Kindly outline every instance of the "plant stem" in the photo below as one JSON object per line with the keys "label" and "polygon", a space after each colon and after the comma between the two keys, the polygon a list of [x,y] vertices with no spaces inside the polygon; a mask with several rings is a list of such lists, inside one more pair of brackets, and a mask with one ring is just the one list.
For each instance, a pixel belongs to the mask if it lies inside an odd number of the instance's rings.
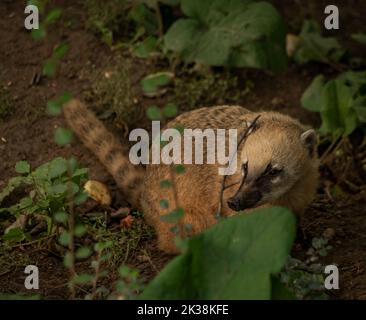
{"label": "plant stem", "polygon": [[71,264],[69,268],[70,274],[70,281],[69,286],[71,295],[71,299],[75,299],[76,295],[75,288],[75,284],[74,282],[76,273],[75,268],[75,233],[74,235],[75,227],[75,218],[74,203],[71,177],[72,179],[72,170],[70,164],[68,160],[68,174],[69,178],[67,186],[68,186],[68,195],[69,217],[69,230],[70,236],[69,249]]}

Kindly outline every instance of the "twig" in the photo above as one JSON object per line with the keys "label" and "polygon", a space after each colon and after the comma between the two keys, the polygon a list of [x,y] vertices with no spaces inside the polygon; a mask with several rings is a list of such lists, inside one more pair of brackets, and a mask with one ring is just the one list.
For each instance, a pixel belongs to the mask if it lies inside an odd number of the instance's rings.
{"label": "twig", "polygon": [[[233,160],[237,155],[238,150],[240,146],[244,141],[249,136],[256,124],[261,115],[258,115],[251,123],[243,133],[239,140],[239,142],[235,151],[232,157],[229,161],[229,166]],[[233,185],[233,184],[230,185],[226,187],[225,185],[226,181],[227,175],[224,175],[222,181],[220,192],[219,206],[218,209],[217,213],[218,217],[220,217],[223,206],[223,196],[224,190]]]}
{"label": "twig", "polygon": [[345,138],[343,138],[337,137],[326,150],[323,154],[320,159],[320,162],[323,163],[329,154],[332,150],[333,148],[333,151],[337,150],[344,141]]}
{"label": "twig", "polygon": [[55,234],[54,234],[52,235],[51,235],[35,240],[25,243],[22,243],[15,245],[12,246],[11,249],[19,247],[27,246],[35,244],[39,242],[43,242],[41,241],[45,240],[55,237]]}
{"label": "twig", "polygon": [[92,290],[91,299],[94,300],[96,296],[97,286],[97,285],[99,278],[100,270],[101,258],[102,250],[98,251],[98,252],[96,260],[97,262],[95,270],[95,275],[92,284]]}
{"label": "twig", "polygon": [[72,175],[72,171],[70,163],[68,161],[68,170],[69,180],[67,185],[68,187],[68,196],[69,214],[70,212],[69,219],[70,240],[69,244],[70,256],[71,264],[69,268],[70,272],[70,280],[71,278],[70,285],[71,299],[75,299],[76,295],[75,285],[74,280],[76,274],[75,267],[75,238],[74,240],[75,218],[74,203],[72,185],[71,179]]}
{"label": "twig", "polygon": [[157,274],[159,271],[156,267],[152,261],[151,257],[149,255],[145,249],[142,250],[142,251],[148,259],[149,262],[152,267]]}

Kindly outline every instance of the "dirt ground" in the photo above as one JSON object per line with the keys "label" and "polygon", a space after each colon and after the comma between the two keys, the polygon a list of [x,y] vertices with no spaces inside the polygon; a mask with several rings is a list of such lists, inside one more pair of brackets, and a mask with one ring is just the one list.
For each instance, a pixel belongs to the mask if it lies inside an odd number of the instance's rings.
{"label": "dirt ground", "polygon": [[[91,177],[104,182],[116,190],[115,184],[104,168],[88,150],[78,141],[66,148],[58,147],[53,140],[54,129],[65,124],[61,117],[47,117],[45,110],[46,102],[69,90],[75,97],[85,97],[90,87],[95,72],[105,73],[116,58],[116,53],[85,28],[86,14],[81,1],[61,0],[52,2],[65,9],[63,15],[76,22],[71,28],[63,28],[63,19],[50,32],[46,41],[36,42],[24,28],[24,1],[6,1],[0,3],[0,86],[7,89],[11,103],[11,113],[0,122],[0,189],[15,175],[14,164],[20,160],[26,160],[35,167],[58,156],[75,156],[82,164],[90,169]],[[300,224],[299,237],[294,247],[294,256],[302,257],[309,246],[312,238],[321,236],[325,230],[330,228],[336,232],[330,243],[333,247],[329,254],[320,261],[325,264],[336,263],[340,268],[340,289],[329,293],[333,299],[366,299],[366,200],[365,173],[356,160],[351,162],[345,171],[344,162],[330,158],[321,169],[322,182],[316,199],[306,212]],[[322,73],[333,75],[335,71],[326,66],[313,64],[302,68],[292,64],[286,72],[275,75],[264,71],[246,70],[236,71],[241,82],[250,79],[253,83],[253,89],[238,102],[251,110],[277,110],[300,119],[304,123],[318,128],[320,121],[318,116],[303,109],[300,104],[300,97],[315,75]],[[40,266],[41,278],[39,294],[48,299],[67,298],[67,275],[60,258],[49,250],[35,246],[15,247],[8,263],[12,267],[0,273],[0,293],[23,293],[24,267],[28,262]],[[151,279],[171,258],[157,250],[154,237],[141,240],[138,251],[144,252],[150,259],[137,259],[139,252],[129,256],[126,262],[139,270],[145,279]],[[348,34],[365,31],[362,13],[366,13],[366,2],[355,1],[335,1],[341,12],[341,30],[336,34],[344,44],[349,44]],[[272,1],[289,22],[290,31],[298,31],[299,23],[310,14],[321,22],[326,1],[310,1],[300,9],[299,1],[279,1]],[[60,41],[69,41],[70,51],[61,64],[55,79],[42,78],[39,84],[31,84],[35,75],[41,73],[43,62],[50,57],[53,49]],[[135,87],[151,66],[136,58],[131,64],[133,78],[131,82]],[[342,180],[347,180],[353,187],[344,187],[341,195],[331,196],[326,187]],[[136,88],[135,93],[143,108],[150,104]],[[364,56],[365,50],[350,44],[352,51]],[[357,149],[352,147],[350,152],[357,153]],[[120,129],[111,127],[114,132]],[[123,57],[129,54],[124,52]]]}

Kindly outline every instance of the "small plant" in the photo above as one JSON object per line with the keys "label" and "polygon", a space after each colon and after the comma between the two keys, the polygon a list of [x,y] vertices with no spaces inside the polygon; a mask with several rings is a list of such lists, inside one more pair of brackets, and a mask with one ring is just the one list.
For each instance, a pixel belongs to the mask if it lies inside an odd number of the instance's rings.
{"label": "small plant", "polygon": [[[15,169],[19,176],[10,179],[6,187],[0,193],[0,203],[18,188],[23,187],[27,190],[27,196],[23,197],[19,202],[9,207],[0,209],[0,214],[7,214],[17,218],[24,216],[29,219],[40,215],[47,223],[47,234],[53,233],[53,219],[58,219],[62,216],[67,215],[68,207],[67,202],[68,192],[71,192],[75,199],[75,204],[80,204],[86,200],[87,196],[84,192],[82,187],[83,183],[87,179],[88,169],[79,167],[74,159],[55,158],[51,161],[44,164],[33,170],[27,161],[23,161],[17,162]],[[4,240],[19,242],[27,238],[27,234],[20,228],[14,228],[4,236]],[[71,180],[69,178],[70,174]]]}
{"label": "small plant", "polygon": [[54,77],[56,73],[59,64],[64,57],[67,53],[69,49],[69,48],[68,44],[64,43],[56,47],[53,51],[52,55],[46,62],[43,68],[43,75],[47,76],[48,77]]}
{"label": "small plant", "polygon": [[327,295],[325,294],[324,279],[324,267],[319,263],[307,263],[297,259],[290,257],[287,262],[284,268],[279,275],[280,281],[294,294],[297,299],[326,299]]}
{"label": "small plant", "polygon": [[35,5],[39,10],[40,14],[44,16],[44,19],[41,19],[40,24],[38,29],[33,29],[32,31],[32,35],[33,39],[37,40],[41,40],[47,37],[47,29],[58,21],[62,14],[62,9],[58,8],[52,8],[51,10],[47,11],[46,12],[46,8],[48,1],[49,0],[28,0],[27,3],[29,5]]}
{"label": "small plant", "polygon": [[261,68],[276,71],[283,70],[287,64],[287,58],[285,50],[285,26],[277,10],[269,2],[259,2],[236,0],[229,1],[221,0],[212,1],[206,0],[199,1],[193,0],[181,0],[181,8],[186,17],[178,20],[171,26],[164,37],[165,49],[180,53],[184,61],[216,66],[228,66]]}
{"label": "small plant", "polygon": [[[153,36],[158,34],[159,24],[154,9],[159,7],[157,3],[151,8],[140,1],[131,3],[131,1],[123,0],[113,0],[103,3],[97,0],[87,0],[85,4],[88,12],[88,16],[87,27],[92,31],[100,35],[101,35],[102,40],[110,46],[125,46],[130,44],[141,43],[144,36]],[[149,46],[152,43],[144,43]]]}
{"label": "small plant", "polygon": [[332,246],[328,244],[329,240],[323,237],[314,237],[312,240],[312,244],[306,254],[309,257],[303,261],[290,257],[289,258],[284,268],[279,275],[280,281],[299,299],[326,299],[327,297],[324,285],[325,278],[324,274],[325,266],[318,262],[319,258],[327,256],[330,250],[332,250]]}
{"label": "small plant", "polygon": [[340,61],[345,54],[345,50],[341,46],[336,38],[330,37],[323,37],[321,34],[321,30],[319,26],[315,21],[311,20],[306,20],[303,25],[299,37],[299,44],[294,54],[294,59],[297,63],[304,64],[313,61],[329,64],[336,63]]}
{"label": "small plant", "polygon": [[320,113],[322,124],[319,132],[324,135],[330,134],[334,140],[341,136],[345,137],[351,134],[357,127],[362,126],[366,123],[366,72],[356,72],[348,71],[340,75],[335,79],[326,81],[324,75],[318,75],[304,92],[301,100],[303,107],[311,111]]}

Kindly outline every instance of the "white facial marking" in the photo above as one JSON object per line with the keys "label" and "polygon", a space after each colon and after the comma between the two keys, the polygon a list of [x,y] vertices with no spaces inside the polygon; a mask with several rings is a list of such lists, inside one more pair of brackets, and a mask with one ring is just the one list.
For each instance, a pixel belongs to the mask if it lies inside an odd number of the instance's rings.
{"label": "white facial marking", "polygon": [[278,176],[276,177],[275,178],[271,180],[273,184],[279,183],[278,182],[282,179]]}

